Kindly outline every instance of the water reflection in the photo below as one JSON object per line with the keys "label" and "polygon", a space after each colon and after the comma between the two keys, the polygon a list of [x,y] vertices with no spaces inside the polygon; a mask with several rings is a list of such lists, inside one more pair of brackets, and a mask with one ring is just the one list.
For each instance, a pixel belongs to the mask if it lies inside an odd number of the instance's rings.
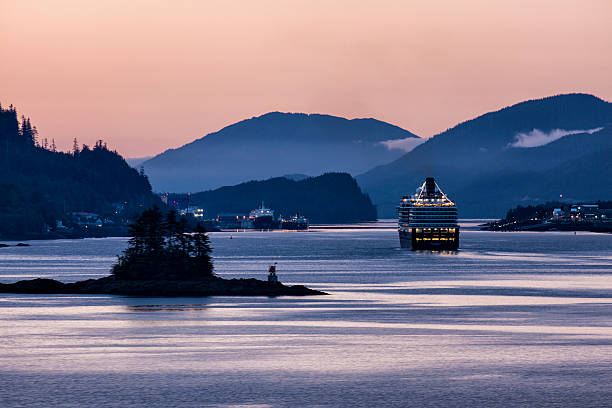
{"label": "water reflection", "polygon": [[206,304],[177,304],[173,305],[161,304],[151,304],[149,305],[128,305],[127,308],[129,311],[142,312],[172,311],[198,311],[205,310],[210,305]]}
{"label": "water reflection", "polygon": [[[67,394],[82,406],[113,406],[120,402],[135,406],[301,406],[525,406],[527,401],[534,406],[607,406],[612,398],[612,235],[491,233],[472,230],[462,233],[462,248],[456,253],[413,252],[399,249],[396,230],[385,225],[378,228],[344,228],[314,230],[305,234],[257,233],[211,234],[217,273],[223,277],[265,277],[270,262],[278,261],[278,274],[283,282],[304,284],[329,292],[330,296],[303,298],[138,298],[117,296],[3,295],[0,299],[0,384],[6,392],[0,398],[3,406],[65,406]],[[0,254],[0,280],[13,281],[24,276],[44,276],[70,280],[106,274],[116,254],[124,248],[125,240],[39,243],[25,249],[23,262]]]}
{"label": "water reflection", "polygon": [[411,252],[418,254],[437,256],[441,256],[456,255],[460,252],[456,250],[415,250]]}

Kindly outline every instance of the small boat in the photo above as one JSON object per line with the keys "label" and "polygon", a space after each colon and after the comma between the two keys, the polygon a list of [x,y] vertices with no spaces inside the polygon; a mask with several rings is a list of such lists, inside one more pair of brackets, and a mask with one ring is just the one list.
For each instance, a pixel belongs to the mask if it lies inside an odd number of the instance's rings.
{"label": "small boat", "polygon": [[294,216],[288,219],[281,219],[281,229],[288,230],[307,230],[309,227],[309,223],[308,219],[298,213]]}

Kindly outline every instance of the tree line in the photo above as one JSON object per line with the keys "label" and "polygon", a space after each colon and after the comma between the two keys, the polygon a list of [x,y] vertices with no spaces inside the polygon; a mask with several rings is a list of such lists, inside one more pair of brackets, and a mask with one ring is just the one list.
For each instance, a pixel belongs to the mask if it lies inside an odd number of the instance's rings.
{"label": "tree line", "polygon": [[[536,218],[540,219],[552,216],[553,210],[556,208],[561,208],[565,213],[569,211],[572,205],[588,204],[586,203],[569,203],[557,201],[550,201],[543,204],[524,206],[518,205],[518,206],[507,211],[505,218],[500,221],[506,222],[519,222]],[[593,203],[598,205],[600,209],[612,209],[612,201],[600,201]]]}
{"label": "tree line", "polygon": [[191,232],[187,220],[183,217],[178,220],[176,210],[169,211],[165,217],[156,205],[151,208],[144,211],[130,227],[130,237],[127,248],[112,269],[112,274],[117,278],[123,280],[193,280],[211,277],[213,273],[213,264],[210,256],[211,250],[208,237],[203,227],[198,222]]}
{"label": "tree line", "polygon": [[[111,151],[101,139],[93,146],[79,145],[76,137],[71,153],[58,152],[54,142],[38,142],[38,131],[28,118],[23,117],[20,123],[15,108],[11,106],[7,109],[0,107],[0,192],[0,238],[18,235],[25,236],[44,233],[55,226],[58,220],[67,225],[71,220],[66,214],[70,212],[94,212],[105,218],[114,218],[115,222],[124,222],[155,204],[161,204],[159,198],[154,195],[147,177],[129,166],[116,151]],[[117,205],[122,208],[121,214],[117,214]]]}

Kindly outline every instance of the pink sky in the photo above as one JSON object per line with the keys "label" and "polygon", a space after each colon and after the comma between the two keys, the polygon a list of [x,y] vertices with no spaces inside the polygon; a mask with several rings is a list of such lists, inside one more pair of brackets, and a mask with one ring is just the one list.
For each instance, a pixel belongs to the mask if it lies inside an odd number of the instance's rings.
{"label": "pink sky", "polygon": [[272,111],[323,113],[348,117],[372,117],[393,123],[426,138],[471,117],[526,99],[568,92],[587,92],[612,101],[612,1],[536,1],[338,1],[216,1],[0,0],[0,102],[5,106],[12,103],[38,126],[41,137],[54,138],[60,149],[69,149],[74,137],[89,145],[101,137],[127,157],[151,155],[183,144],[239,120]]}

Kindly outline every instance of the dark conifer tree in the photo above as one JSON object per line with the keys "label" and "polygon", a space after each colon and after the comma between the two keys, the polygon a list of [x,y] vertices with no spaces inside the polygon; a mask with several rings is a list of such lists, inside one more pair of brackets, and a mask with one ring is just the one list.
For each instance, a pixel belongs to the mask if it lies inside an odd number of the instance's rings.
{"label": "dark conifer tree", "polygon": [[210,246],[208,237],[205,230],[198,221],[192,236],[192,245],[194,257],[193,258],[193,266],[197,275],[202,276],[212,276],[213,266],[210,254],[212,250]]}
{"label": "dark conifer tree", "polygon": [[130,233],[131,237],[128,243],[128,247],[119,258],[118,263],[113,266],[112,273],[118,278],[126,280],[145,280],[160,279],[160,269],[166,256],[164,235],[164,231],[162,223],[163,217],[158,207],[154,206],[153,208],[144,211],[134,224],[130,225]]}
{"label": "dark conifer tree", "polygon": [[187,234],[189,228],[187,219],[182,216],[179,222],[179,227],[180,235],[178,236],[179,240],[179,244],[181,252],[189,257],[192,253],[193,249],[191,236]]}
{"label": "dark conifer tree", "polygon": [[176,210],[172,209],[167,214],[163,226],[166,237],[166,245],[169,250],[173,252],[178,252],[180,247],[180,241],[179,237],[180,233],[180,225],[177,219],[177,214]]}
{"label": "dark conifer tree", "polygon": [[177,219],[176,210],[169,211],[164,220],[158,207],[144,211],[130,229],[131,238],[128,243],[128,247],[113,268],[113,275],[120,279],[127,280],[178,280],[200,279],[212,276],[213,272],[213,264],[210,256],[211,250],[204,228],[198,223],[193,234],[187,233],[187,222],[185,218]]}
{"label": "dark conifer tree", "polygon": [[[39,134],[36,126],[32,126],[34,127],[31,127],[31,138],[33,141],[33,143],[31,144],[35,144],[38,138],[38,134]],[[30,123],[28,118],[28,124]]]}
{"label": "dark conifer tree", "polygon": [[20,132],[22,137],[22,145],[29,146],[33,146],[37,145],[37,138],[36,140],[37,134],[36,129],[32,127],[31,123],[29,118],[25,118],[22,114],[22,119],[20,128]]}
{"label": "dark conifer tree", "polygon": [[113,266],[112,270],[112,274],[118,278],[125,280],[135,280],[142,279],[143,273],[152,272],[148,267],[148,260],[145,249],[145,243],[147,231],[147,227],[145,224],[145,218],[141,216],[136,222],[130,225],[129,233],[131,237],[128,242],[128,246],[123,255],[119,257],[118,263]]}
{"label": "dark conifer tree", "polygon": [[162,222],[163,218],[162,214],[158,207],[155,206],[149,210],[144,211],[142,215],[145,228],[144,247],[146,255],[152,259],[156,260],[160,259],[163,255],[165,242],[164,237],[164,230]]}

